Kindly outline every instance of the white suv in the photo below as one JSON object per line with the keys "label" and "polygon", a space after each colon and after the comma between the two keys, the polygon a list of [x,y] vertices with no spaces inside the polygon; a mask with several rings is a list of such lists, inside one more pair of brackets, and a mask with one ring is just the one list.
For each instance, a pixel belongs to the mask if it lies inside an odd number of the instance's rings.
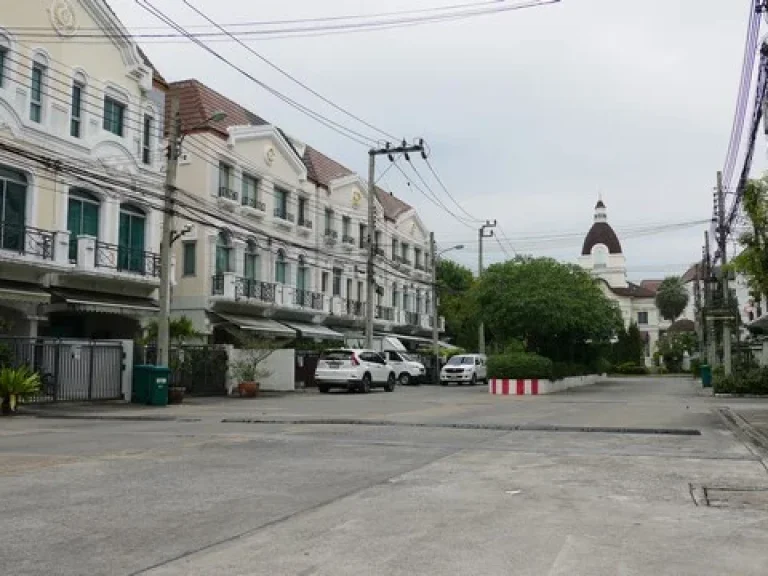
{"label": "white suv", "polygon": [[381,353],[386,359],[388,364],[396,371],[397,378],[400,384],[404,386],[411,384],[419,384],[424,379],[426,371],[423,364],[414,360],[405,352],[391,350],[387,350]]}
{"label": "white suv", "polygon": [[455,382],[460,385],[466,383],[474,386],[478,381],[487,382],[487,357],[483,354],[465,354],[451,357],[441,371],[440,376],[440,381],[441,385],[446,386],[451,382]]}
{"label": "white suv", "polygon": [[350,391],[357,390],[364,393],[368,393],[372,387],[382,387],[388,392],[394,391],[397,377],[394,369],[388,365],[383,357],[375,351],[362,349],[333,349],[323,353],[318,362],[315,374],[315,379],[320,393],[326,393],[332,388],[342,388]]}

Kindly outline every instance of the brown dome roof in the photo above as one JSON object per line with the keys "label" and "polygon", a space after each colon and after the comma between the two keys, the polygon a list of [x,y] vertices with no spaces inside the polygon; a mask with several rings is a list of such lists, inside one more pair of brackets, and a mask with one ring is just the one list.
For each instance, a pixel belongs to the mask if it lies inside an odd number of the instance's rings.
{"label": "brown dome roof", "polygon": [[598,244],[604,244],[608,249],[610,254],[622,254],[622,249],[619,240],[611,226],[606,222],[595,222],[589,231],[584,241],[582,251],[582,255],[590,255],[593,247]]}

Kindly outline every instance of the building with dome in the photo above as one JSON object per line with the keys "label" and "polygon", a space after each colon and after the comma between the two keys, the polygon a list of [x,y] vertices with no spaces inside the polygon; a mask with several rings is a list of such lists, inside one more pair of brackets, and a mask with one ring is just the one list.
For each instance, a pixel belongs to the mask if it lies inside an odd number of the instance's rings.
{"label": "building with dome", "polygon": [[655,303],[655,282],[643,282],[636,284],[628,281],[627,276],[626,260],[619,238],[608,222],[606,206],[600,198],[595,206],[593,225],[585,237],[578,263],[600,281],[599,285],[607,297],[618,304],[625,326],[629,326],[632,321],[636,323],[645,341],[645,363],[650,366],[660,333],[669,328],[669,322],[661,318]]}

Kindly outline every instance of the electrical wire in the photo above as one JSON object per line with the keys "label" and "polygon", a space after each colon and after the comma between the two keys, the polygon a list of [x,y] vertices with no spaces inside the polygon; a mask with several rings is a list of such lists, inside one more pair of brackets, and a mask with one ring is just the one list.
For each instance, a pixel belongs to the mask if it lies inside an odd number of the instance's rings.
{"label": "electrical wire", "polygon": [[443,181],[437,173],[430,162],[428,157],[423,159],[424,160],[428,168],[443,190],[446,194],[457,207],[471,220],[480,223],[484,221],[477,218],[464,209],[461,205],[454,197],[443,182]]}

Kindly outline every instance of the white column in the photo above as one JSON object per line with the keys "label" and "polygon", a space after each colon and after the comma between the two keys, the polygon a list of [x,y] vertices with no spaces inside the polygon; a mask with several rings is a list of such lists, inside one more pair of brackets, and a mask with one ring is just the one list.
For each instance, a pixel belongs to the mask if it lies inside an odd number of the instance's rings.
{"label": "white column", "polygon": [[246,245],[244,241],[237,239],[233,239],[232,244],[234,260],[234,272],[237,276],[242,277],[244,276],[245,248]]}
{"label": "white column", "polygon": [[103,203],[101,209],[101,226],[98,239],[103,242],[115,245],[118,243],[119,234],[118,230],[119,224],[119,215],[120,205],[119,200],[112,198],[107,198]]}
{"label": "white column", "polygon": [[77,239],[77,264],[78,268],[89,270],[95,268],[96,246],[96,239],[92,236],[79,235]]}
{"label": "white column", "polygon": [[68,204],[68,196],[70,187],[66,185],[60,184],[58,189],[61,193],[56,195],[56,230],[62,231],[67,230]]}

